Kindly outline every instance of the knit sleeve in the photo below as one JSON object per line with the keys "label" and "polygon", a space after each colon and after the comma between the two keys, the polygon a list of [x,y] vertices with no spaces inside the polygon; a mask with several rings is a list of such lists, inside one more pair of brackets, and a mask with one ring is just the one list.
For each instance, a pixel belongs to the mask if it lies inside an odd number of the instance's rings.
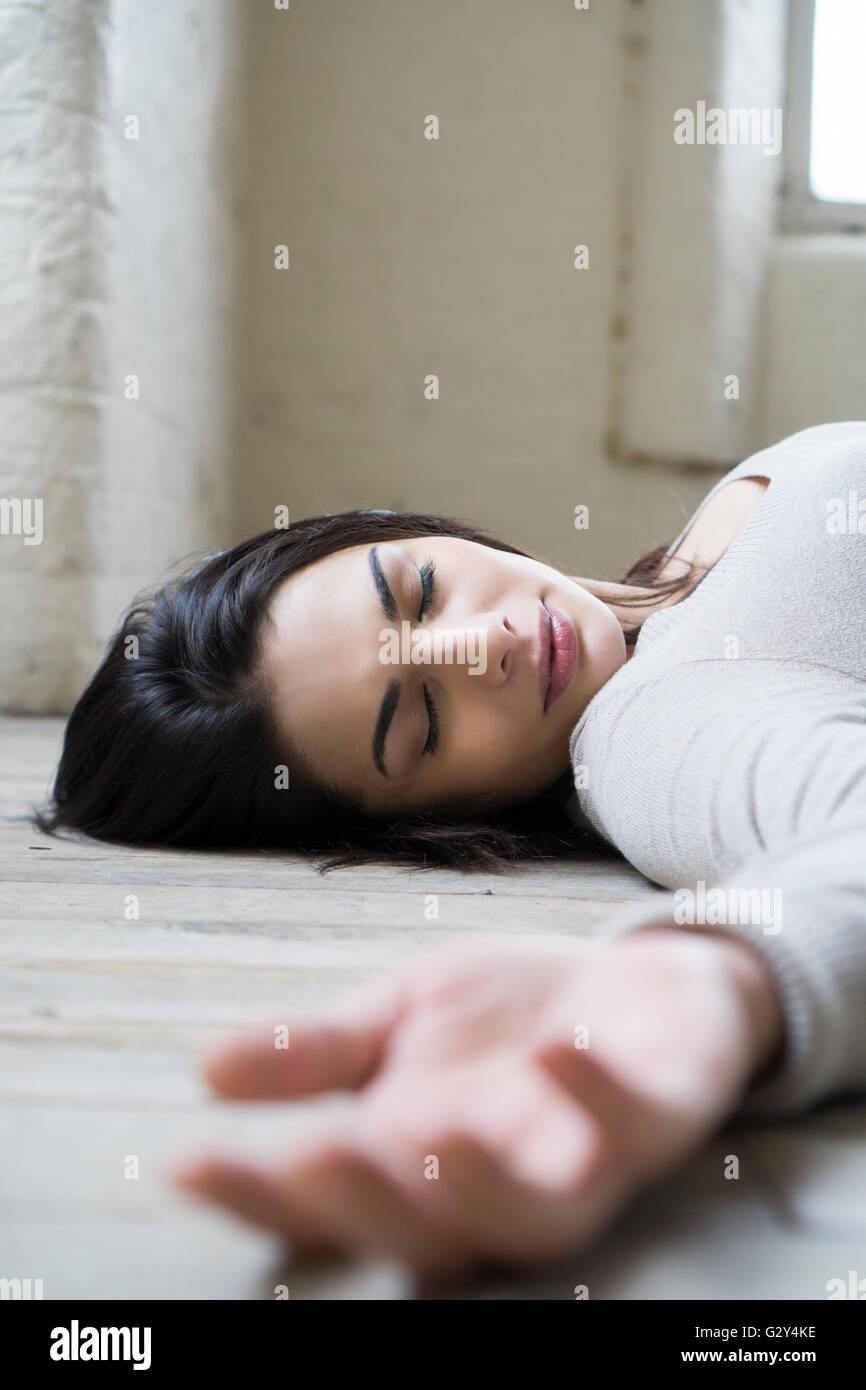
{"label": "knit sleeve", "polygon": [[866,797],[853,796],[832,823],[775,851],[754,854],[731,874],[714,883],[660,893],[655,900],[631,909],[618,923],[623,931],[655,925],[670,925],[684,929],[715,930],[747,940],[763,955],[777,988],[785,1020],[786,1037],[779,1062],[746,1093],[741,1109],[746,1115],[781,1117],[802,1113],[820,1101],[849,1095],[866,1096]]}

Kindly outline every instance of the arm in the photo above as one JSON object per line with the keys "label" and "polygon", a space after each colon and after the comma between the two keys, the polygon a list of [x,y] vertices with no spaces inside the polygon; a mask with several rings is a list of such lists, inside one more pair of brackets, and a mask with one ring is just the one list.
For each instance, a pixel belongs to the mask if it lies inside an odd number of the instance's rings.
{"label": "arm", "polygon": [[[589,819],[646,877],[670,891],[626,910],[616,922],[624,928],[671,921],[679,890],[711,889],[763,893],[778,921],[679,922],[680,927],[747,944],[764,962],[783,1009],[786,1032],[783,1049],[770,1074],[755,1079],[743,1106],[745,1113],[770,1117],[801,1113],[820,1100],[866,1090],[866,876],[866,704],[863,681],[781,658],[748,657],[738,660],[701,659],[668,668],[638,688],[624,687],[599,727],[591,725],[573,756],[596,770],[580,799]],[[663,731],[647,753],[647,729]]]}
{"label": "arm", "polygon": [[[785,1051],[786,1025],[778,984],[768,962],[750,941],[706,927],[703,934],[714,943],[720,969],[727,974],[742,1003],[744,1029],[748,1038],[749,1059],[745,1079],[749,1092],[780,1066]],[[644,932],[657,932],[665,936],[682,929],[665,916],[658,922],[654,919],[642,928]],[[702,930],[694,926],[693,935]]]}
{"label": "arm", "polygon": [[[710,935],[741,950],[740,972],[756,1030],[756,1056],[761,1059],[741,1108],[745,1114],[773,1117],[803,1113],[819,1101],[849,1094],[866,1095],[866,814],[855,794],[822,831],[805,836],[772,853],[753,855],[739,870],[716,883],[734,907],[730,890],[761,890],[775,920],[679,924],[679,929]],[[661,895],[659,903],[631,911],[623,930],[669,927],[678,899],[675,890]]]}

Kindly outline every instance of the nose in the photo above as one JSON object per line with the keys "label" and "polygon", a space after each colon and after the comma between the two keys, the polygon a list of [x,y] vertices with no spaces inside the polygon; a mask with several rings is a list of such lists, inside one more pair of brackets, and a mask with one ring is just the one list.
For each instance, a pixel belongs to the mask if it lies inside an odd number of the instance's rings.
{"label": "nose", "polygon": [[498,686],[505,684],[513,670],[515,658],[515,649],[518,644],[517,636],[504,615],[493,615],[485,629],[487,636],[486,641],[488,658],[486,675],[491,685]]}
{"label": "nose", "polygon": [[498,613],[481,614],[474,622],[462,623],[456,626],[416,628],[413,637],[412,664],[444,668],[436,673],[442,676],[449,668],[457,679],[468,678],[473,686],[499,687],[506,683],[514,670],[518,637],[507,617]]}

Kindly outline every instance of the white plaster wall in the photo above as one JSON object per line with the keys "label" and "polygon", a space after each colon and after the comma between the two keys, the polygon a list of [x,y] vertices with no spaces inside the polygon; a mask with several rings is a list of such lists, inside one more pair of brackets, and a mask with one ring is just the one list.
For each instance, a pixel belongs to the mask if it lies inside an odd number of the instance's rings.
{"label": "white plaster wall", "polygon": [[[289,11],[249,0],[87,0],[74,4],[0,9],[0,64],[8,97],[0,144],[5,181],[0,296],[5,331],[0,366],[0,495],[44,495],[46,534],[40,548],[0,536],[0,706],[56,711],[70,707],[132,592],[158,581],[176,561],[272,525],[274,506],[287,503],[295,516],[359,505],[441,511],[478,519],[577,574],[612,576],[649,546],[671,539],[716,478],[712,471],[613,462],[605,454],[611,386],[610,347],[622,262],[623,158],[633,137],[622,95],[635,65],[631,0],[609,0],[578,12],[564,0],[366,0],[294,0]],[[439,141],[424,140],[424,118],[434,112],[442,122]],[[291,270],[274,270],[274,246],[291,247]],[[427,373],[441,377],[441,400],[423,399]],[[574,507],[590,506],[590,531],[574,530]],[[131,113],[140,119],[140,140],[124,139],[123,121]],[[572,268],[576,243],[589,246],[590,269]],[[139,376],[140,400],[123,399],[127,375]]]}
{"label": "white plaster wall", "polygon": [[77,6],[7,6],[0,9],[0,76],[4,92],[0,139],[2,243],[0,266],[0,498],[43,499],[43,543],[28,545],[22,535],[0,535],[0,692],[7,709],[63,709],[79,683],[88,658],[90,588],[97,562],[91,549],[88,514],[93,464],[101,455],[102,395],[108,365],[104,308],[108,294],[100,213],[107,201],[105,175],[96,151],[105,111],[108,0]]}
{"label": "white plaster wall", "polygon": [[[436,4],[345,0],[294,4],[287,13],[253,5],[246,10],[254,72],[249,155],[250,205],[243,275],[245,366],[234,525],[239,536],[272,525],[274,505],[284,503],[296,517],[359,505],[438,511],[477,519],[578,573],[613,574],[652,544],[672,538],[713,479],[684,470],[613,464],[602,454],[608,391],[609,332],[617,258],[617,174],[629,3],[615,0],[579,12],[563,0],[436,0]],[[575,271],[572,252],[576,243],[589,245],[590,269]],[[590,531],[574,531],[574,506],[590,505]],[[289,244],[291,269],[273,269],[273,247]],[[440,140],[424,139],[424,118],[432,113],[440,119]],[[424,400],[426,374],[440,376],[441,398]]]}
{"label": "white plaster wall", "polygon": [[[142,5],[135,0],[114,0],[112,12],[105,156],[111,199],[105,230],[110,301],[107,322],[109,358],[104,390],[104,441],[101,482],[95,495],[100,563],[94,588],[94,629],[100,637],[113,626],[135,589],[149,586],[182,557],[222,542],[229,528],[238,335],[236,308],[238,237],[243,217],[243,149],[245,81],[242,12],[234,0],[190,0]],[[123,125],[130,114],[140,117],[140,139],[126,139]],[[139,400],[126,399],[124,382],[131,373],[139,378]]]}
{"label": "white plaster wall", "polygon": [[761,447],[799,429],[828,421],[866,418],[866,247],[863,236],[780,236],[775,247],[767,286],[762,356],[765,365]]}
{"label": "white plaster wall", "polygon": [[[0,300],[3,328],[0,368],[0,497],[41,496],[44,500],[44,543],[28,547],[20,536],[0,536],[0,705],[16,711],[68,710],[133,591],[158,579],[178,558],[226,538],[233,459],[236,253],[242,204],[243,69],[242,10],[231,0],[186,0],[142,6],[131,0],[47,4],[0,9],[0,67],[4,84],[4,117],[0,130],[4,185]],[[140,117],[140,140],[124,139],[123,120],[130,113]],[[140,377],[140,400],[123,399],[126,375]]]}
{"label": "white plaster wall", "polygon": [[[783,151],[767,156],[758,143],[678,144],[674,139],[674,112],[699,108],[782,110],[786,8],[781,0],[654,0],[634,13],[642,16],[645,53],[636,105],[634,138],[637,148],[630,199],[632,243],[628,258],[630,277],[622,315],[622,390],[614,420],[620,448],[629,454],[729,467],[756,449],[762,366],[758,358],[763,284],[775,234]],[[727,377],[737,376],[739,396],[730,399],[725,390]],[[779,118],[784,150],[784,121]]]}

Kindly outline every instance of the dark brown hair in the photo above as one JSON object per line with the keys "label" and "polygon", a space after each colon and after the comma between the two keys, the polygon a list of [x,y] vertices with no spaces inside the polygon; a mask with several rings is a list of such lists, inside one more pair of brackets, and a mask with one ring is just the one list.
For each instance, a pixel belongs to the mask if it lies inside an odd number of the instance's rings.
{"label": "dark brown hair", "polygon": [[[286,528],[266,532],[204,560],[193,570],[130,605],[97,670],[69,716],[50,807],[34,816],[41,830],[75,829],[104,840],[134,845],[296,849],[329,860],[322,868],[374,860],[429,866],[501,868],[514,860],[575,852],[583,843],[606,852],[607,843],[572,826],[562,809],[573,788],[570,771],[543,794],[516,807],[468,820],[422,812],[378,819],[311,774],[298,750],[289,750],[277,734],[262,685],[253,675],[269,600],[281,581],[312,563],[347,547],[424,536],[453,536],[517,554],[529,554],[469,524],[431,515],[358,510],[298,521]],[[692,566],[680,580],[656,580],[665,552],[661,546],[632,565],[623,582],[674,595],[691,580]],[[279,788],[276,769],[289,765],[290,791]],[[640,626],[624,630],[627,644],[635,643]],[[636,607],[653,597],[635,595]]]}

